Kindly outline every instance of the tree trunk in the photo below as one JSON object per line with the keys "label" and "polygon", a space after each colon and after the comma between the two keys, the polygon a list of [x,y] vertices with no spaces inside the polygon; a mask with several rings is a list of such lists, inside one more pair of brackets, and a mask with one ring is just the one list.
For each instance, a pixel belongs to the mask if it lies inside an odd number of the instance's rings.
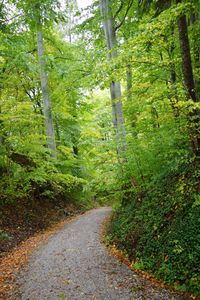
{"label": "tree trunk", "polygon": [[131,65],[127,64],[126,69],[126,83],[127,97],[127,101],[130,101],[132,97],[132,72]]}
{"label": "tree trunk", "polygon": [[169,46],[168,53],[170,61],[170,81],[171,85],[170,90],[171,88],[171,93],[170,99],[173,112],[175,119],[179,121],[180,114],[179,109],[177,105],[178,101],[179,101],[178,96],[176,85],[177,76],[176,73],[176,68],[173,60],[174,58],[174,52],[175,48],[174,39],[174,27],[172,27],[171,30],[173,39]]}
{"label": "tree trunk", "polygon": [[[112,105],[113,123],[116,133],[117,146],[117,150],[119,157],[123,153],[126,148],[126,133],[124,123],[123,108],[121,100],[121,89],[120,82],[114,81],[113,80],[110,84],[110,90]],[[104,33],[105,35],[107,47],[110,52],[109,52],[108,56],[111,60],[112,59],[117,55],[117,51],[116,48],[117,44],[113,17],[111,8],[109,4],[109,0],[100,0],[100,10],[103,22]]]}
{"label": "tree trunk", "polygon": [[[191,32],[193,32],[193,38],[195,42],[193,52],[194,50],[194,65],[196,69],[196,74],[199,74],[200,70],[200,32],[196,30]],[[198,75],[195,79],[194,77],[195,90],[196,96],[199,101],[200,98],[200,81],[198,77]],[[191,25],[194,26],[196,22],[200,20],[200,13],[198,14],[192,13],[190,16]]]}
{"label": "tree trunk", "polygon": [[68,39],[69,43],[72,43],[74,37],[73,34],[73,28],[75,25],[75,11],[79,10],[78,9],[78,7],[77,0],[66,0],[67,12],[67,17],[68,21],[66,22],[67,32]]}
{"label": "tree trunk", "polygon": [[[187,93],[187,97],[188,99],[192,99],[194,102],[198,102],[195,91],[195,85],[194,81],[192,65],[191,58],[189,41],[188,34],[188,30],[186,17],[185,13],[179,17],[178,23],[180,44],[182,59],[182,65],[184,82]],[[199,118],[199,111],[195,110],[193,110],[193,111],[189,113],[189,123],[190,135],[193,153],[198,156],[199,156],[200,152],[200,140],[198,128]],[[182,0],[176,0],[177,4],[182,2]]]}
{"label": "tree trunk", "polygon": [[51,105],[48,86],[47,76],[45,68],[44,49],[44,45],[43,36],[40,25],[38,25],[36,34],[37,40],[38,53],[38,57],[40,68],[40,75],[41,83],[42,95],[44,108],[45,128],[46,126],[47,143],[48,147],[51,151],[51,156],[56,159],[56,146],[54,129],[53,125],[53,121]]}
{"label": "tree trunk", "polygon": [[[191,58],[189,42],[186,15],[181,15],[178,20],[179,34],[180,45],[182,58],[182,65],[184,81],[185,85],[188,95],[189,98],[196,102],[197,101],[195,93],[195,88],[193,74]],[[177,0],[177,2],[182,2],[179,0]]]}

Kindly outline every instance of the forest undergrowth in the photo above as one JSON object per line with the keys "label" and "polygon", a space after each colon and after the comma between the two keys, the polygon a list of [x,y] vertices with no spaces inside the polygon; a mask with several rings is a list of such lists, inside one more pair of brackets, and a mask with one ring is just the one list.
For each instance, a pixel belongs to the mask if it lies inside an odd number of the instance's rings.
{"label": "forest undergrowth", "polygon": [[133,191],[125,192],[122,198],[122,202],[115,210],[108,228],[107,237],[108,242],[115,245],[127,254],[134,268],[151,272],[158,278],[180,290],[194,293],[200,297],[199,282],[200,284],[199,271],[200,258],[199,253],[200,249],[199,245],[200,229],[199,224],[200,220],[199,193],[198,164],[193,164],[180,166],[176,173],[170,173],[156,181],[151,182],[151,186],[142,191]]}

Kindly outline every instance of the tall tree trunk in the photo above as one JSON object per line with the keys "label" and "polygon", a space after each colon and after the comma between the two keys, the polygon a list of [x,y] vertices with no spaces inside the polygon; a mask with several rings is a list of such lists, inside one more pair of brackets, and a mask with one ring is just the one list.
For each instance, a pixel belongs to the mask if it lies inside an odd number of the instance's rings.
{"label": "tall tree trunk", "polygon": [[[176,69],[174,61],[173,62],[174,56],[175,45],[174,42],[174,27],[172,27],[171,30],[173,39],[169,46],[168,53],[170,61],[170,81],[171,85],[170,90],[171,88],[171,94],[170,98],[171,104],[173,111],[173,115],[174,113],[175,120],[179,120],[180,113],[177,104],[179,100],[176,86],[177,75],[176,74]],[[167,84],[168,86],[168,81]]]}
{"label": "tall tree trunk", "polygon": [[[184,82],[187,93],[187,97],[188,99],[192,99],[194,102],[198,102],[195,91],[195,85],[194,81],[192,65],[191,58],[189,41],[188,34],[188,30],[186,16],[185,14],[182,14],[179,18],[178,22],[179,34],[180,45],[182,58],[182,65]],[[200,138],[198,129],[199,117],[199,111],[195,110],[193,110],[189,115],[189,122],[191,141],[193,153],[198,156],[200,155]],[[177,4],[182,2],[182,0],[176,0]]]}
{"label": "tall tree trunk", "polygon": [[[200,31],[196,30],[195,30],[191,32],[193,32],[193,38],[195,42],[193,52],[194,50],[194,66],[196,69],[196,74],[199,74],[200,70]],[[195,87],[195,91],[197,99],[199,100],[200,98],[200,82],[199,78],[194,78]],[[190,15],[190,19],[192,27],[193,26],[195,26],[195,23],[200,20],[200,13],[194,13]]]}
{"label": "tall tree trunk", "polygon": [[[179,18],[178,22],[179,34],[180,45],[182,58],[182,65],[184,81],[185,85],[188,95],[189,98],[196,102],[197,101],[195,93],[195,89],[193,73],[192,66],[191,58],[189,41],[187,24],[186,15],[182,14]],[[180,0],[176,0],[178,4],[179,3],[183,1]]]}
{"label": "tall tree trunk", "polygon": [[[114,81],[113,80],[110,84],[110,91],[112,104],[113,124],[116,132],[117,146],[117,151],[120,157],[122,155],[126,147],[126,133],[124,123],[123,109],[121,99],[121,89],[120,82]],[[116,35],[114,26],[114,22],[111,8],[109,2],[109,0],[100,0],[100,10],[103,22],[103,26],[108,50],[110,51],[108,55],[110,59],[113,59],[117,54],[116,45],[117,47]]]}
{"label": "tall tree trunk", "polygon": [[132,72],[131,65],[129,64],[127,64],[126,69],[126,85],[127,97],[127,101],[130,101],[132,97]]}
{"label": "tall tree trunk", "polygon": [[41,30],[41,26],[39,23],[37,26],[36,38],[37,36],[38,57],[40,68],[40,74],[41,84],[43,103],[44,107],[45,127],[46,127],[47,143],[48,147],[51,151],[51,156],[56,159],[56,146],[54,129],[53,125],[53,121],[51,105],[50,97],[49,93],[47,76],[45,68],[45,63],[44,54],[45,54],[44,50],[44,46],[43,35]]}
{"label": "tall tree trunk", "polygon": [[73,28],[75,25],[75,11],[79,9],[78,8],[77,0],[66,0],[67,12],[67,16],[68,20],[66,24],[67,30],[67,34],[69,41],[69,43],[72,43],[73,39]]}
{"label": "tall tree trunk", "polygon": [[173,110],[173,112],[175,120],[177,120],[179,118],[180,114],[179,109],[177,105],[178,101],[179,101],[176,87],[176,73],[175,66],[172,62],[171,64],[171,73],[170,77],[171,89],[171,93],[172,99],[170,99],[172,108]]}

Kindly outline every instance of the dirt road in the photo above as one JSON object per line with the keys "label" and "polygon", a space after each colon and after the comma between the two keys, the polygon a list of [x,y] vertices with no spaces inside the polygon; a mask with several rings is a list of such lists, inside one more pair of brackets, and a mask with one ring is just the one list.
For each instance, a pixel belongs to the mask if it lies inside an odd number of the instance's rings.
{"label": "dirt road", "polygon": [[105,247],[100,241],[100,230],[102,221],[110,212],[111,208],[100,208],[89,212],[79,217],[71,223],[68,224],[61,230],[53,236],[37,250],[33,253],[25,270],[22,271],[17,281],[20,290],[13,297],[13,299],[30,300],[57,300],[61,299],[76,300],[88,300],[92,299],[101,300],[123,300],[146,299],[157,299],[161,300],[168,299],[184,299],[168,290],[157,287],[151,282],[144,279],[135,274],[126,266],[117,261],[116,258],[109,255]]}

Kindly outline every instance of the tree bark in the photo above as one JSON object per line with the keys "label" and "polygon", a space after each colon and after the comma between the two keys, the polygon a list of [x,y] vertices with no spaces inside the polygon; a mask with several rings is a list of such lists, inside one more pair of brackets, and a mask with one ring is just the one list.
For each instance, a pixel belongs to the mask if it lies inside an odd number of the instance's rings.
{"label": "tree bark", "polygon": [[[180,44],[182,59],[182,66],[184,82],[187,93],[187,99],[191,99],[195,102],[199,101],[196,96],[195,90],[195,86],[193,74],[192,63],[191,58],[189,41],[188,32],[188,28],[187,23],[186,16],[187,15],[183,14],[179,17],[178,22],[179,36]],[[198,156],[200,155],[200,138],[198,129],[199,119],[199,111],[195,110],[191,111],[188,116],[189,118],[189,122],[190,136],[193,153]],[[177,4],[182,2],[182,0],[176,0]]]}
{"label": "tree bark", "polygon": [[[117,147],[117,151],[120,157],[126,148],[126,133],[124,123],[123,108],[121,100],[121,87],[120,82],[112,81],[110,84],[110,90],[112,105],[113,123],[116,133]],[[113,59],[118,54],[116,49],[117,43],[113,17],[112,12],[110,5],[109,0],[100,0],[100,10],[102,18],[104,32],[106,40],[107,47],[109,51],[108,58]]]}
{"label": "tree bark", "polygon": [[47,145],[51,152],[51,156],[56,159],[56,145],[54,129],[53,125],[53,121],[51,105],[50,97],[49,93],[47,76],[45,68],[44,49],[44,45],[43,36],[40,25],[38,25],[36,34],[37,40],[38,53],[38,57],[40,68],[40,78],[41,82],[42,96],[44,108],[44,114],[46,131],[47,139]]}
{"label": "tree bark", "polygon": [[[186,15],[181,15],[178,20],[179,34],[180,45],[182,58],[182,65],[184,81],[188,96],[190,98],[197,103],[197,99],[195,93],[195,89],[193,73],[192,66],[190,50],[187,24]],[[177,0],[177,2],[182,2],[179,0]]]}
{"label": "tree bark", "polygon": [[67,30],[67,34],[69,43],[72,43],[74,37],[73,36],[73,28],[75,25],[75,10],[78,10],[78,7],[77,0],[66,0],[67,10],[67,16],[68,20],[66,24]]}
{"label": "tree bark", "polygon": [[[194,50],[194,65],[197,71],[196,73],[198,74],[200,71],[200,32],[198,31],[194,31],[193,35],[193,39],[197,42],[195,42],[193,52]],[[199,101],[200,98],[200,82],[199,78],[194,78],[195,90],[196,96]],[[198,14],[192,13],[190,16],[191,25],[194,26],[196,22],[200,20],[200,13]]]}
{"label": "tree bark", "polygon": [[[178,101],[179,101],[178,96],[176,85],[176,83],[177,77],[175,64],[173,60],[174,58],[174,52],[175,48],[174,39],[174,27],[171,28],[171,34],[172,32],[173,39],[169,46],[168,53],[170,61],[170,78],[171,88],[170,86],[171,92],[169,97],[170,99],[171,105],[173,110],[174,118],[179,121],[180,114],[179,109],[177,105]],[[167,84],[168,86],[168,82],[167,80]]]}
{"label": "tree bark", "polygon": [[127,64],[126,69],[126,83],[127,97],[127,101],[130,101],[132,97],[131,91],[132,89],[132,72],[131,65]]}

